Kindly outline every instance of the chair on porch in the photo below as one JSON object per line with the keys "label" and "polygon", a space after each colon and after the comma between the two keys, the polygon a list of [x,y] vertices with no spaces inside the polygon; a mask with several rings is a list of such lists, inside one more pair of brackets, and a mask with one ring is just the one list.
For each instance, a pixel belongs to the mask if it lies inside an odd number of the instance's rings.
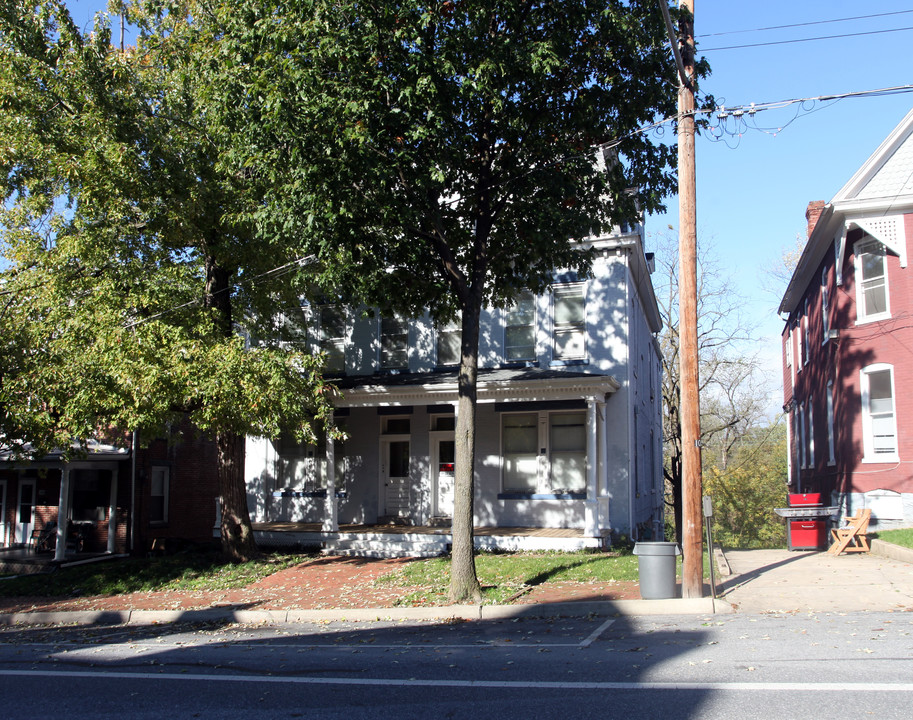
{"label": "chair on porch", "polygon": [[827,552],[836,556],[843,552],[869,552],[870,548],[866,535],[871,515],[871,508],[859,509],[856,514],[846,518],[847,524],[843,527],[831,529],[833,543]]}

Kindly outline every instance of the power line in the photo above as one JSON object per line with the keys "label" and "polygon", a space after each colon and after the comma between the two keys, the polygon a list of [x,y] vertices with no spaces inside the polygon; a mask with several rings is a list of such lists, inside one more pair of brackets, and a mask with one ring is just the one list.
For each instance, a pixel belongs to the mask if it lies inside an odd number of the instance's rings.
{"label": "power line", "polygon": [[881,30],[825,36],[766,42],[710,48],[700,48],[701,53],[707,52],[770,46],[781,45],[832,39],[841,39],[864,36],[890,33],[913,30],[913,26],[900,28],[893,28]]}
{"label": "power line", "polygon": [[764,27],[752,29],[728,31],[713,33],[701,34],[700,38],[724,36],[727,35],[795,28],[852,21],[871,19],[896,15],[913,13],[913,9],[866,15],[806,22]]}

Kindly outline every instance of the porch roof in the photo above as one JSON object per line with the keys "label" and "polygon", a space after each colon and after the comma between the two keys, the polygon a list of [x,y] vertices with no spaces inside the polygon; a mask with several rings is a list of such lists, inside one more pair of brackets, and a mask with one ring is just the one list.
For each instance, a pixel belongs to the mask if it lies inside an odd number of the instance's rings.
{"label": "porch roof", "polygon": [[91,440],[86,443],[85,448],[80,448],[79,443],[74,443],[69,457],[62,449],[55,449],[44,455],[31,457],[32,446],[26,443],[19,447],[0,446],[0,465],[8,467],[12,465],[18,467],[60,467],[65,464],[71,467],[94,467],[101,463],[106,465],[131,458],[130,447],[120,447]]}
{"label": "porch roof", "polygon": [[[512,401],[543,401],[594,398],[602,399],[619,389],[620,384],[613,376],[533,367],[516,368],[487,368],[478,370],[477,398],[480,403]],[[458,369],[451,369],[420,373],[393,373],[378,375],[345,377],[332,381],[340,391],[334,403],[340,408],[455,403],[458,399]]]}

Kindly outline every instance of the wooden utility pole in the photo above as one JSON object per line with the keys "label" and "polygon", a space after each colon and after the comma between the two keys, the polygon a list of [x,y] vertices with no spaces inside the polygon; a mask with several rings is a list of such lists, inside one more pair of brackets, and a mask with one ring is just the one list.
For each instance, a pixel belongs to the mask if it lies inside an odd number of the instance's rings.
{"label": "wooden utility pole", "polygon": [[680,348],[682,475],[683,497],[682,520],[682,598],[701,598],[703,591],[702,517],[701,512],[702,490],[700,436],[697,312],[697,234],[696,227],[694,37],[693,16],[695,0],[680,0],[680,9],[684,11],[679,26],[682,60],[688,81],[680,84],[678,103],[679,241],[679,318]]}

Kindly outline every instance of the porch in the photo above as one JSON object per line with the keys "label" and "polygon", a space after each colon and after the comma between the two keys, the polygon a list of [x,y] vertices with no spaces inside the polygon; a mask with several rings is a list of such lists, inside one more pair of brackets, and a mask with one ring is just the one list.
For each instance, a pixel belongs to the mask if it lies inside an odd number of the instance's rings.
{"label": "porch", "polygon": [[[434,557],[448,553],[452,544],[452,535],[450,527],[385,524],[340,524],[338,531],[325,531],[320,523],[280,522],[253,523],[255,540],[261,548],[319,548],[326,554],[366,557]],[[574,551],[603,547],[605,543],[602,538],[586,537],[580,528],[475,527],[474,532],[474,543],[477,550],[496,551]]]}
{"label": "porch", "polygon": [[106,552],[86,552],[67,549],[63,559],[57,560],[54,552],[36,552],[34,548],[25,546],[0,548],[0,576],[7,575],[16,575],[37,574],[52,571],[59,568],[112,559],[116,557],[124,557],[124,555],[116,555]]}

